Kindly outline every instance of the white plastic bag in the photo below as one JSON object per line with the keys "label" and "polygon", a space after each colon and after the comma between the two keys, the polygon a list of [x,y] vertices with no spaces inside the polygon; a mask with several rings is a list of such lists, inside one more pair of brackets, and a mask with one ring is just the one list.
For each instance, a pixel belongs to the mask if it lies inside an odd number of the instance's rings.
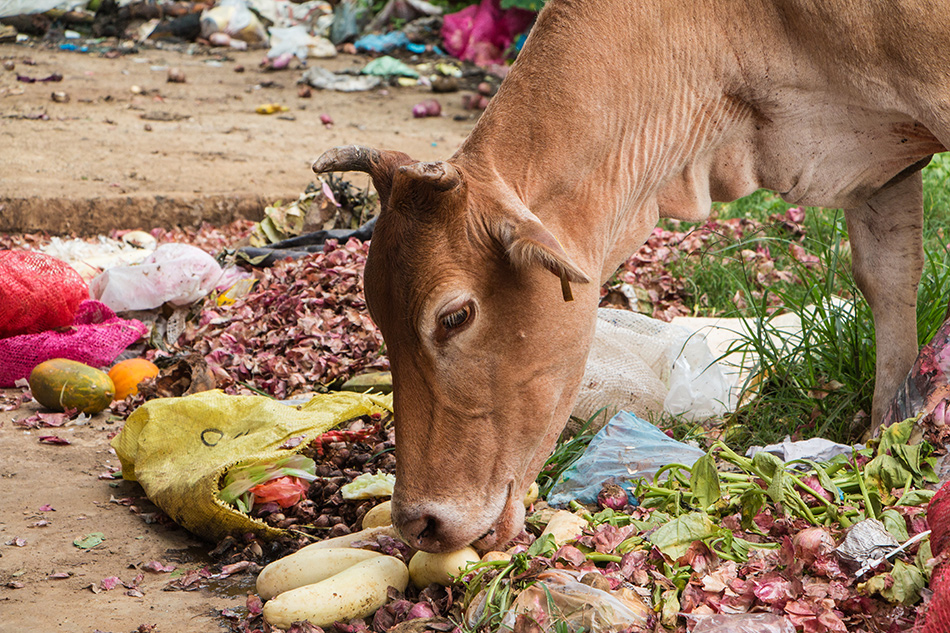
{"label": "white plastic bag", "polygon": [[132,310],[147,310],[156,308],[167,302],[180,306],[187,305],[209,294],[216,286],[223,272],[214,258],[199,248],[184,244],[162,244],[140,265],[112,267],[95,278],[90,282],[90,294],[116,312]]}
{"label": "white plastic bag", "polygon": [[301,25],[282,28],[273,27],[269,29],[271,47],[267,54],[268,58],[273,59],[286,54],[291,54],[295,56],[302,62],[306,61],[310,46],[314,39],[308,32],[306,27]]}

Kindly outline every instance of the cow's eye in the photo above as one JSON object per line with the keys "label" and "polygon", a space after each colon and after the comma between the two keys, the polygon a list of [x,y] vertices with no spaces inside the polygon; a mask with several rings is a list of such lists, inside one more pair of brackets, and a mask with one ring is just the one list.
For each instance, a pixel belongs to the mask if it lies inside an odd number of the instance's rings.
{"label": "cow's eye", "polygon": [[457,329],[467,322],[471,314],[471,307],[467,305],[459,309],[450,313],[440,317],[440,322],[444,329],[449,330]]}

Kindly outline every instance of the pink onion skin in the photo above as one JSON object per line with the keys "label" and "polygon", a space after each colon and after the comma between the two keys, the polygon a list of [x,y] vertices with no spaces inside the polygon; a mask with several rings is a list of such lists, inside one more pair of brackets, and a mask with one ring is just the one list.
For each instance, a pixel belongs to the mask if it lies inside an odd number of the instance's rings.
{"label": "pink onion skin", "polygon": [[629,504],[629,499],[627,493],[623,488],[616,484],[605,483],[597,498],[598,505],[602,508],[608,508],[615,511],[619,511]]}
{"label": "pink onion skin", "polygon": [[811,565],[820,556],[829,554],[835,547],[835,543],[833,538],[827,530],[821,527],[812,527],[803,530],[794,536],[793,541],[793,545],[795,556],[801,559],[805,565]]}

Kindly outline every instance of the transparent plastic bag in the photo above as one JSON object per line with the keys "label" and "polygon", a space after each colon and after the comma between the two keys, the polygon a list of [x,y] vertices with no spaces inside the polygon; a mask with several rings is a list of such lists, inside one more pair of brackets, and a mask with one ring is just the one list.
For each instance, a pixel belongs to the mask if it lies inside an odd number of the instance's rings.
{"label": "transparent plastic bag", "polygon": [[[549,570],[538,575],[537,582],[522,590],[504,617],[499,630],[503,631],[518,630],[516,620],[525,618],[539,626],[541,631],[569,630],[590,633],[603,633],[635,627],[645,627],[652,611],[639,595],[627,588],[608,592],[580,582],[585,572],[566,570]],[[484,612],[484,592],[474,599],[466,614],[468,625],[474,627]]]}
{"label": "transparent plastic bag", "polygon": [[682,614],[693,626],[689,629],[690,633],[795,633],[795,627],[785,617],[769,613],[759,613],[723,614]]}

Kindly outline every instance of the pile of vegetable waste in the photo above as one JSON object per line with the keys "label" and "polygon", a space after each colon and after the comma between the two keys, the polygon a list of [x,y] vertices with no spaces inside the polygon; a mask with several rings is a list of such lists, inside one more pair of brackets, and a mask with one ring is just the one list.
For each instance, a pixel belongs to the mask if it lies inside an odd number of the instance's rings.
{"label": "pile of vegetable waste", "polygon": [[[935,452],[927,442],[909,444],[914,420],[889,427],[868,447],[820,464],[806,460],[785,462],[766,451],[745,458],[718,441],[691,467],[669,464],[651,481],[637,480],[634,495],[615,485],[605,485],[596,508],[573,504],[569,510],[555,510],[539,499],[530,505],[526,531],[503,551],[478,556],[472,551],[455,553],[456,559],[425,562],[443,575],[420,576],[412,573],[416,553],[396,540],[391,526],[382,526],[376,509],[371,527],[359,533],[363,521],[337,529],[337,538],[299,520],[293,527],[309,534],[268,545],[255,562],[267,566],[258,579],[258,593],[249,595],[246,613],[231,614],[232,631],[518,631],[714,631],[741,616],[765,633],[796,630],[811,633],[858,631],[882,633],[910,630],[927,600],[932,561],[926,508],[933,495]],[[391,583],[383,590],[372,582],[303,575],[286,569],[337,569],[334,557],[343,556],[349,565],[365,564],[338,550],[364,549],[399,562],[376,562],[359,576]],[[323,591],[341,585],[350,605],[361,596],[374,605],[372,612],[328,611]],[[341,452],[370,442],[333,442],[335,465]],[[327,456],[310,451],[319,473],[327,473]],[[232,545],[226,561],[232,564],[248,549]],[[295,507],[270,508],[271,515],[297,516]],[[311,505],[313,491],[300,504]],[[369,513],[361,505],[354,516]]]}

